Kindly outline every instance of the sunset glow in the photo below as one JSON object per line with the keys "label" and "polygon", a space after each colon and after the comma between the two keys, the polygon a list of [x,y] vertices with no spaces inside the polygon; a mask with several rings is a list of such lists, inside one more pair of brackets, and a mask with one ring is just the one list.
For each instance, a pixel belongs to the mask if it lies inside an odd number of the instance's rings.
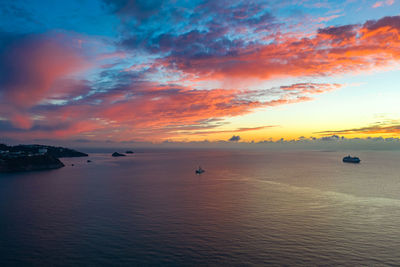
{"label": "sunset glow", "polygon": [[88,142],[102,142],[109,140],[116,142],[211,141],[227,140],[234,135],[240,135],[240,142],[308,138],[336,135],[351,138],[381,137],[385,138],[400,137],[400,1],[241,1],[174,1],[89,0],[64,2],[44,1],[8,1],[1,4],[0,83],[0,134],[3,139],[34,142],[38,140],[84,140]]}

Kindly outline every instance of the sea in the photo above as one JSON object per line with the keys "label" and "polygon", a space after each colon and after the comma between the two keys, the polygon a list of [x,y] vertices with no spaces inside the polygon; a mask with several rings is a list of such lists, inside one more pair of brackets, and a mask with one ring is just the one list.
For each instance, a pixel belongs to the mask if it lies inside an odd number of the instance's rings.
{"label": "sea", "polygon": [[[222,149],[142,149],[123,157],[111,157],[111,153],[91,153],[88,158],[64,158],[65,167],[55,170],[8,174],[0,174],[0,266],[255,266],[391,266],[400,265],[400,151],[356,151],[361,160],[360,164],[343,163],[342,159],[348,153],[339,151],[286,151]],[[206,171],[200,175],[194,174],[199,165]]]}

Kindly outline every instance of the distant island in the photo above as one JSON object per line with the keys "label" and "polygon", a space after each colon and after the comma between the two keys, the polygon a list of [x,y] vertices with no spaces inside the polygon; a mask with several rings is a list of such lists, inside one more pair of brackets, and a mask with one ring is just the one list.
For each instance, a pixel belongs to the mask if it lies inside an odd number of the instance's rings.
{"label": "distant island", "polygon": [[0,144],[0,172],[12,172],[29,171],[53,169],[57,169],[66,166],[58,158],[73,157],[85,157],[89,155],[75,150],[62,147],[57,147],[33,144],[35,145],[25,145],[9,146],[4,144]]}
{"label": "distant island", "polygon": [[115,152],[111,155],[114,157],[119,157],[126,156],[126,155],[121,153]]}

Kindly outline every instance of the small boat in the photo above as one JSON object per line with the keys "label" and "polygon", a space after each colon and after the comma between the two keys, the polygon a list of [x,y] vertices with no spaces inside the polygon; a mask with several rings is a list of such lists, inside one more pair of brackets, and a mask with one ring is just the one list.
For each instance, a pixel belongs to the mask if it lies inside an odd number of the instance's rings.
{"label": "small boat", "polygon": [[357,157],[351,157],[350,155],[348,156],[347,156],[343,158],[343,162],[350,163],[360,163],[361,160]]}
{"label": "small boat", "polygon": [[205,172],[204,168],[203,170],[199,165],[199,168],[194,172],[197,174],[201,174]]}

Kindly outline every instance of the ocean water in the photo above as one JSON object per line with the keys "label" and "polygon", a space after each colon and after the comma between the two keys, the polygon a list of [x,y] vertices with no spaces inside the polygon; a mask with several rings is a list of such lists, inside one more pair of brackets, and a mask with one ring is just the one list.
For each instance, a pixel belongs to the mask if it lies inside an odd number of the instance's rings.
{"label": "ocean water", "polygon": [[[0,175],[0,266],[90,266],[113,265],[123,266],[146,265],[283,265],[302,265],[383,266],[400,264],[400,152],[357,152],[362,164],[345,164],[340,161],[346,153],[331,151],[265,151],[213,150],[144,150],[123,158],[112,158],[109,154],[91,154],[89,158],[61,159],[67,166],[58,170]],[[199,164],[207,171],[199,176],[193,173]]]}

